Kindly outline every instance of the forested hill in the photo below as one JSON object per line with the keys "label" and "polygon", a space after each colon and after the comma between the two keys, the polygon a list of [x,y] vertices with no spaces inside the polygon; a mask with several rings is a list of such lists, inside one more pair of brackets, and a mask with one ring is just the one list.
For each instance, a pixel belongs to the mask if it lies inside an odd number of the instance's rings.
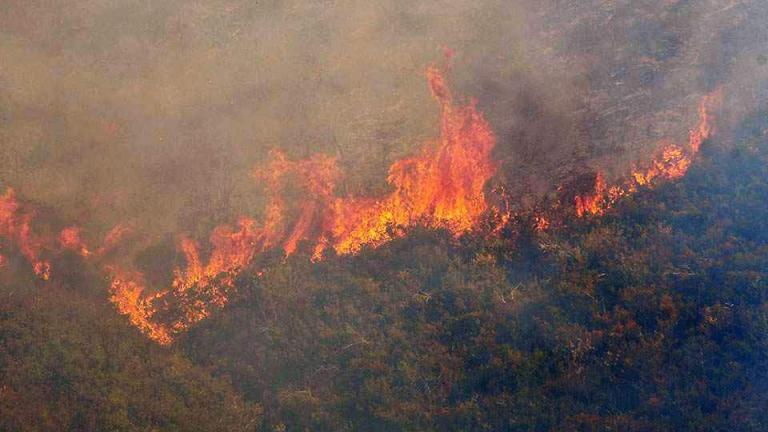
{"label": "forested hill", "polygon": [[551,232],[507,232],[507,240],[466,239],[456,246],[446,233],[420,232],[358,256],[313,264],[304,256],[291,257],[284,265],[269,266],[262,276],[241,280],[238,299],[219,315],[193,329],[178,346],[194,362],[230,379],[245,398],[264,406],[264,430],[460,430],[613,430],[636,431],[702,430],[763,430],[768,421],[768,179],[767,121],[765,112],[744,123],[732,147],[709,141],[685,179],[627,197],[605,216],[577,221]]}
{"label": "forested hill", "polygon": [[0,274],[0,431],[58,430],[471,431],[619,430],[628,431],[707,430],[763,430],[768,421],[768,141],[766,112],[745,123],[732,146],[708,141],[685,179],[626,197],[604,216],[580,219],[548,232],[509,229],[496,239],[465,237],[458,243],[447,233],[419,229],[402,239],[352,257],[332,257],[314,264],[304,255],[263,258],[239,280],[230,304],[167,348],[149,342],[107,303],[106,281],[73,257],[66,273],[48,285],[12,270]]}
{"label": "forested hill", "polygon": [[60,267],[68,270],[49,283],[43,282],[24,266],[25,273],[4,268],[0,273],[0,432],[45,431],[222,431],[251,430],[260,418],[261,411],[257,404],[244,402],[224,379],[215,378],[177,353],[161,348],[141,334],[115,311],[108,299],[107,283],[72,253]]}

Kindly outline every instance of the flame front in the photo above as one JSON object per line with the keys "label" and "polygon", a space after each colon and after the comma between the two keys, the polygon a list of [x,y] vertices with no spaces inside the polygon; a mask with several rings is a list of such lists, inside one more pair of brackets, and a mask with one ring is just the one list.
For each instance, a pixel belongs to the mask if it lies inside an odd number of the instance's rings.
{"label": "flame front", "polygon": [[607,186],[603,175],[599,171],[595,177],[593,189],[586,194],[578,195],[574,198],[575,212],[578,217],[582,217],[588,214],[599,215],[614,204],[621,197],[634,192],[640,187],[650,187],[661,181],[669,181],[683,177],[689,169],[696,154],[700,151],[701,145],[713,132],[713,128],[709,111],[721,101],[722,95],[719,89],[712,93],[704,96],[698,106],[698,124],[689,131],[687,149],[672,143],[663,143],[659,152],[647,166],[633,169],[632,173],[626,180],[610,187]]}
{"label": "flame front", "polygon": [[575,210],[578,217],[581,217],[588,213],[595,215],[598,214],[602,214],[605,202],[605,192],[606,190],[605,181],[602,173],[597,173],[594,184],[594,189],[590,193],[576,196],[574,200],[575,202]]}
{"label": "flame front", "polygon": [[[321,155],[293,162],[280,152],[273,152],[271,162],[253,174],[265,187],[267,198],[263,224],[243,216],[235,227],[225,225],[215,228],[209,238],[210,249],[207,260],[203,260],[197,241],[181,236],[179,246],[186,265],[175,269],[171,285],[161,290],[149,290],[143,273],[116,265],[112,251],[133,229],[120,224],[108,232],[99,248],[90,249],[84,240],[81,229],[75,226],[65,227],[53,241],[33,233],[30,224],[32,213],[23,211],[10,187],[0,198],[0,235],[16,246],[41,278],[46,279],[51,275],[49,262],[41,258],[44,252],[70,250],[99,264],[111,278],[110,299],[121,314],[127,315],[131,323],[157,343],[168,344],[179,333],[226,304],[236,277],[259,254],[269,249],[280,248],[289,256],[304,242],[312,248],[312,260],[321,260],[326,249],[341,254],[354,254],[366,246],[376,247],[401,235],[404,228],[418,225],[445,229],[458,236],[473,229],[489,209],[484,186],[498,169],[491,156],[497,141],[489,124],[478,110],[474,100],[457,104],[440,71],[431,66],[426,73],[432,95],[440,105],[440,133],[437,139],[422,146],[416,155],[397,161],[390,166],[387,179],[391,192],[379,197],[338,197],[334,188],[341,175],[334,158]],[[609,186],[601,172],[595,176],[591,191],[573,197],[576,216],[600,215],[621,197],[661,181],[682,177],[690,167],[693,158],[712,131],[708,109],[719,99],[719,92],[703,98],[698,110],[699,122],[689,133],[687,149],[672,143],[663,144],[657,156],[647,165],[636,169],[624,180]],[[490,208],[500,222],[489,231],[496,233],[515,216],[506,202],[506,209]],[[298,188],[305,196],[298,209],[289,209],[288,188]],[[535,231],[546,231],[556,219],[540,214],[532,219]],[[0,254],[0,267],[7,259]]]}
{"label": "flame front", "polygon": [[475,100],[465,105],[456,105],[443,76],[436,67],[427,68],[427,78],[433,96],[441,105],[441,117],[440,136],[436,142],[426,144],[416,156],[397,161],[390,167],[387,181],[393,191],[382,197],[333,197],[334,184],[339,175],[333,159],[322,157],[292,163],[286,162],[281,154],[268,171],[282,175],[291,173],[297,182],[301,182],[311,198],[303,205],[300,214],[283,244],[286,254],[294,253],[299,241],[304,240],[314,242],[315,259],[319,258],[324,249],[331,245],[338,254],[356,253],[365,245],[377,246],[392,239],[403,228],[419,224],[439,228],[445,228],[458,235],[471,229],[488,207],[484,191],[485,183],[495,174],[496,166],[491,157],[496,140],[489,124],[477,110]]}
{"label": "flame front", "polygon": [[[210,239],[212,251],[207,264],[202,264],[197,243],[187,238],[180,239],[180,248],[186,259],[186,269],[176,269],[171,287],[150,297],[144,296],[143,276],[136,272],[113,272],[113,300],[120,312],[129,315],[132,322],[149,336],[160,343],[168,343],[174,334],[207,317],[213,308],[224,306],[236,275],[260,252],[279,244],[287,255],[293,254],[302,241],[314,244],[314,259],[320,259],[324,250],[330,245],[339,254],[357,253],[364,245],[377,246],[393,238],[397,229],[418,224],[445,228],[458,235],[471,229],[488,207],[484,192],[485,183],[494,175],[496,167],[490,156],[496,140],[489,124],[477,110],[475,101],[457,107],[443,76],[436,67],[427,69],[427,77],[432,94],[441,106],[440,139],[424,146],[417,156],[395,162],[390,168],[387,180],[393,191],[380,198],[356,197],[339,198],[334,195],[335,185],[340,175],[334,159],[320,155],[304,160],[290,161],[280,152],[273,152],[271,162],[265,169],[255,169],[254,176],[265,184],[269,195],[265,220],[261,228],[253,219],[241,218],[239,229],[223,226],[215,229]],[[307,197],[293,223],[287,221],[284,191],[286,182],[303,189]],[[180,299],[183,311],[167,324],[159,324],[153,318],[156,304],[169,298]],[[195,297],[205,293],[205,302]]]}
{"label": "flame front", "polygon": [[332,223],[328,237],[332,238],[337,253],[354,253],[367,244],[377,245],[392,238],[392,227],[406,227],[421,223],[434,227],[445,228],[458,235],[471,229],[487,208],[484,188],[487,181],[495,174],[496,166],[490,155],[497,141],[489,124],[477,110],[474,99],[464,106],[456,106],[444,78],[436,68],[428,68],[427,75],[432,94],[441,105],[441,125],[439,141],[434,145],[426,146],[418,156],[396,162],[391,166],[387,180],[394,190],[387,196],[379,200],[363,199],[338,199],[334,206]]}
{"label": "flame front", "polygon": [[154,322],[155,307],[153,303],[159,295],[147,296],[143,275],[137,272],[131,272],[115,267],[109,267],[108,269],[113,278],[110,287],[110,300],[121,314],[128,316],[130,322],[150,338],[161,344],[168,344],[172,340],[168,329],[162,325]]}

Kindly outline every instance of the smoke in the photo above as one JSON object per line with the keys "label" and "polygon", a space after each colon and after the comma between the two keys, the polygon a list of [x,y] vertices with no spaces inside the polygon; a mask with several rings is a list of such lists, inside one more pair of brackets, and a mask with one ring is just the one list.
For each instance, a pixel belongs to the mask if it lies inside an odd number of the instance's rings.
{"label": "smoke", "polygon": [[496,182],[507,184],[517,196],[542,194],[580,167],[604,167],[613,176],[651,152],[662,139],[683,142],[695,120],[698,97],[722,85],[733,118],[765,102],[768,74],[766,63],[768,4],[761,0],[744,1],[464,0],[418,2],[384,1],[199,1],[93,0],[73,2],[9,0],[0,12],[0,184],[14,186],[21,195],[58,209],[61,217],[102,233],[117,223],[132,222],[153,237],[181,231],[203,239],[214,225],[234,221],[238,215],[263,216],[264,188],[250,174],[253,166],[266,166],[270,150],[277,148],[297,159],[320,153],[336,157],[345,176],[337,194],[380,194],[388,188],[384,180],[391,162],[411,154],[438,132],[439,107],[432,101],[423,75],[426,65],[444,62],[444,47],[453,50],[450,78],[459,94],[474,96],[499,137],[496,157],[503,164]]}

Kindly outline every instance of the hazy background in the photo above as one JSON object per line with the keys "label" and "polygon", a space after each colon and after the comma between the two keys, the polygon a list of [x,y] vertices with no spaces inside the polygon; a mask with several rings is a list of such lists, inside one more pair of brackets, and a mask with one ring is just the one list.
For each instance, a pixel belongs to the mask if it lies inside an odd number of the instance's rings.
{"label": "hazy background", "polygon": [[63,219],[78,222],[96,233],[118,222],[132,221],[155,236],[182,230],[202,237],[213,224],[230,222],[240,213],[260,217],[263,191],[250,174],[253,167],[267,161],[269,149],[280,148],[296,159],[320,152],[337,156],[346,177],[338,193],[371,194],[384,192],[386,171],[392,161],[411,154],[437,133],[438,106],[430,99],[423,72],[430,63],[444,64],[443,47],[454,50],[450,78],[456,93],[476,97],[499,137],[497,157],[504,164],[496,182],[506,183],[517,195],[545,193],[575,169],[599,165],[614,175],[622,174],[631,162],[648,157],[662,138],[684,142],[701,95],[721,86],[725,92],[724,124],[768,100],[765,83],[768,76],[768,3],[762,0],[640,1],[489,0],[411,1],[294,1],[4,0],[0,6],[0,185],[12,185],[25,197],[55,208]]}

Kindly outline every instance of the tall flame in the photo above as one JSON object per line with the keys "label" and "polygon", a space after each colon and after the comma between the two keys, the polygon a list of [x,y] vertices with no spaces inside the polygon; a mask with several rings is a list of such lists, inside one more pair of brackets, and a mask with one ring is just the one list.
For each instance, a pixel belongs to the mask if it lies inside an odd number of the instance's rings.
{"label": "tall flame", "polygon": [[[495,172],[496,167],[491,158],[495,137],[489,124],[477,110],[475,100],[463,106],[456,105],[443,76],[437,68],[429,67],[426,73],[432,94],[441,106],[440,139],[425,146],[417,156],[395,162],[390,168],[387,180],[394,190],[381,198],[353,197],[339,198],[334,195],[335,184],[340,176],[335,159],[320,155],[304,160],[290,161],[280,152],[273,152],[271,162],[265,169],[255,169],[254,176],[265,184],[269,193],[265,222],[260,228],[253,219],[241,218],[239,229],[223,226],[215,229],[210,239],[213,250],[207,263],[203,265],[197,243],[187,238],[181,238],[180,247],[185,256],[186,269],[176,269],[171,287],[152,296],[145,296],[144,276],[136,272],[114,271],[112,288],[113,300],[120,312],[129,315],[132,322],[149,336],[162,344],[170,342],[173,334],[208,316],[214,307],[222,307],[227,301],[227,294],[237,273],[249,264],[257,253],[279,244],[287,255],[294,253],[301,241],[314,243],[314,259],[320,259],[325,248],[331,245],[338,254],[356,253],[365,245],[377,246],[393,238],[395,228],[420,224],[448,229],[458,235],[471,229],[487,208],[483,187]],[[306,191],[307,197],[293,223],[287,222],[284,192],[286,180]],[[181,299],[185,310],[169,323],[160,324],[153,320],[155,304],[169,297]],[[205,293],[206,301],[194,300],[194,294]]]}
{"label": "tall flame", "polygon": [[365,245],[377,246],[392,239],[400,228],[423,224],[427,226],[445,228],[458,235],[471,229],[487,208],[484,186],[497,170],[491,156],[496,140],[490,126],[476,108],[476,102],[472,100],[466,105],[456,105],[444,77],[436,67],[429,67],[426,73],[431,92],[441,107],[441,121],[440,136],[436,142],[425,145],[418,155],[397,161],[390,167],[387,180],[393,191],[382,197],[334,197],[333,192],[338,173],[333,159],[318,157],[288,164],[281,155],[270,171],[282,174],[292,172],[314,198],[307,200],[284,243],[286,254],[293,253],[301,239],[315,242],[315,258],[319,257],[323,249],[330,245],[340,254],[356,253]]}
{"label": "tall flame", "polygon": [[378,200],[364,199],[339,199],[335,203],[328,237],[333,239],[334,248],[340,253],[354,253],[367,244],[377,245],[390,239],[392,235],[389,226],[405,227],[420,223],[430,226],[446,228],[458,235],[471,229],[487,208],[484,187],[487,181],[495,174],[496,166],[490,155],[497,141],[489,124],[477,110],[474,99],[464,106],[455,105],[450,91],[439,70],[433,67],[426,70],[431,92],[442,108],[440,136],[436,145],[427,146],[417,156],[396,162],[391,166],[387,180],[394,189],[390,194]]}

